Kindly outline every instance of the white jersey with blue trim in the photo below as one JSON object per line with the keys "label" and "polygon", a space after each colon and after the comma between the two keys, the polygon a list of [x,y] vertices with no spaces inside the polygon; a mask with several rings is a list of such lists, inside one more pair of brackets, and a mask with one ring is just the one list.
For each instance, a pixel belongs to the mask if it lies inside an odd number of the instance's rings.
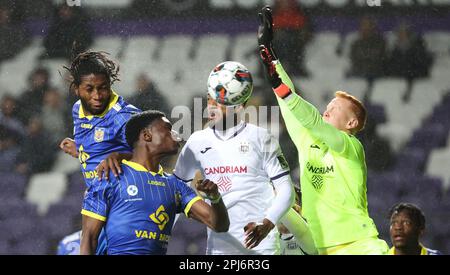
{"label": "white jersey with blue trim", "polygon": [[276,183],[289,177],[289,167],[282,153],[277,139],[270,135],[267,130],[245,122],[241,122],[236,126],[224,132],[211,127],[193,133],[181,151],[173,174],[187,183],[193,180],[196,170],[200,170],[203,177],[212,181],[217,184],[225,205],[227,208],[230,221],[230,227],[228,233],[217,233],[208,229],[207,254],[245,254],[266,253],[277,254],[279,250],[279,234],[275,227],[262,242],[255,248],[251,250],[244,248],[244,228],[249,221],[261,222],[266,216],[275,197],[274,190]]}
{"label": "white jersey with blue trim", "polygon": [[76,232],[75,232],[65,237],[59,242],[57,251],[57,255],[79,255],[80,253],[80,248],[81,230]]}
{"label": "white jersey with blue trim", "polygon": [[283,255],[306,255],[306,254],[296,240],[293,234],[281,234],[280,239],[280,254]]}

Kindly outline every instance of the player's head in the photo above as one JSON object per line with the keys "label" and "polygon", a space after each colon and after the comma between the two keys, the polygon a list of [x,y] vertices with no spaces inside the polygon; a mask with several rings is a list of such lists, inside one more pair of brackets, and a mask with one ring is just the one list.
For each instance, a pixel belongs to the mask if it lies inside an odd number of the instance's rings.
{"label": "player's head", "polygon": [[237,118],[237,114],[242,110],[251,96],[253,89],[253,80],[250,71],[241,63],[234,61],[225,61],[215,66],[210,73],[207,81],[208,95],[207,107],[208,111],[208,118],[213,125],[222,124],[221,121],[226,122],[230,121],[234,124],[229,118],[234,120]]}
{"label": "player's head", "polygon": [[423,235],[425,228],[425,217],[423,213],[420,208],[413,204],[407,203],[400,203],[393,206],[389,213],[390,219],[390,235],[393,246],[398,249],[411,248],[417,247],[419,244],[419,238]]}
{"label": "player's head", "polygon": [[346,132],[351,134],[355,134],[362,130],[366,124],[367,116],[367,112],[363,104],[358,99],[351,95],[345,92],[341,91],[337,91],[335,94],[335,98],[327,105],[327,109],[323,114],[324,121],[332,125],[338,129]]}
{"label": "player's head", "polygon": [[108,58],[105,52],[86,51],[77,55],[73,60],[70,67],[65,67],[69,72],[72,78],[71,87],[73,87],[76,94],[80,99],[84,110],[88,115],[98,115],[104,112],[108,105],[112,93],[111,86],[115,81],[119,80],[118,77],[119,66],[113,61]]}
{"label": "player's head", "polygon": [[135,153],[139,146],[145,146],[150,154],[154,155],[158,154],[162,156],[176,154],[178,150],[180,138],[179,138],[178,133],[172,130],[172,125],[162,112],[154,110],[149,110],[132,116],[126,125],[126,141],[133,149]]}
{"label": "player's head", "polygon": [[207,105],[208,119],[212,125],[218,125],[226,122],[227,119],[231,119],[236,120],[237,115],[244,109],[246,102],[245,103],[233,106],[227,106],[219,103],[215,100],[208,94],[207,97]]}

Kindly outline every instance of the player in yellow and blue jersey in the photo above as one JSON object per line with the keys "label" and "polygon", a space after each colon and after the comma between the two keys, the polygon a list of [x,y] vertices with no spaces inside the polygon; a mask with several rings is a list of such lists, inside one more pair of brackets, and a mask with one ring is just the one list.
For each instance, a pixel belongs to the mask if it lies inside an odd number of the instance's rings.
{"label": "player in yellow and blue jersey", "polygon": [[398,203],[391,208],[390,213],[390,235],[393,246],[389,251],[388,255],[443,255],[440,251],[430,249],[424,246],[420,243],[420,239],[424,233],[425,229],[425,217],[421,209],[416,205],[409,203]]}
{"label": "player in yellow and blue jersey", "polygon": [[[78,159],[81,164],[81,168],[87,187],[91,185],[96,175],[95,168],[109,153],[114,152],[130,153],[131,149],[126,142],[125,133],[125,124],[133,114],[140,112],[140,110],[125,102],[122,97],[117,94],[112,90],[111,85],[118,80],[119,67],[102,52],[87,51],[79,54],[73,60],[70,67],[66,67],[72,78],[71,86],[79,99],[73,106],[72,112],[74,125],[74,140],[67,138],[61,142],[60,147],[63,151]],[[104,242],[99,248],[98,254],[103,254],[106,244]]]}
{"label": "player in yellow and blue jersey", "polygon": [[111,87],[114,82],[118,80],[118,66],[111,60],[106,57],[105,53],[89,51],[80,54],[74,59],[71,65],[68,69],[73,79],[71,85],[79,99],[73,106],[72,112],[74,124],[74,140],[67,138],[61,143],[61,149],[79,159],[83,175],[88,188],[96,176],[95,167],[112,152],[123,152],[130,153],[131,149],[126,142],[125,137],[124,125],[133,114],[141,111],[135,107],[125,102],[123,98],[114,92]]}
{"label": "player in yellow and blue jersey", "polygon": [[211,206],[197,196],[194,190],[174,176],[164,173],[160,164],[162,158],[177,153],[179,147],[177,134],[172,130],[172,126],[168,119],[160,111],[146,111],[132,117],[126,125],[126,139],[129,145],[133,147],[133,154],[130,160],[122,160],[122,174],[118,177],[112,177],[109,182],[101,181],[97,178],[89,188],[83,204],[83,235],[80,249],[81,254],[93,254],[97,246],[97,239],[104,226],[108,245],[108,254],[165,254],[170,236],[176,213],[184,212],[188,217],[195,219],[205,224],[215,231],[222,232],[228,231],[229,225],[229,218],[216,184],[208,180],[197,183],[197,190],[211,201]]}

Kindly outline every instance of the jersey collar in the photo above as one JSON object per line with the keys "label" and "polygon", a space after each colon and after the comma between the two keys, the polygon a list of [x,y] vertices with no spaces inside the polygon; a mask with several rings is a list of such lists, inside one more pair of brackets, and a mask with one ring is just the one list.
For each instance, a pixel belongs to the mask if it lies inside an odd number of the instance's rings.
{"label": "jersey collar", "polygon": [[113,91],[112,91],[109,103],[107,107],[104,111],[104,112],[99,115],[85,115],[84,112],[81,102],[80,101],[79,112],[79,118],[86,118],[89,120],[90,120],[94,117],[103,117],[107,114],[109,110],[113,108],[113,107],[117,102],[119,98],[118,94]]}
{"label": "jersey collar", "polygon": [[143,172],[147,172],[152,174],[154,176],[157,174],[161,176],[165,175],[164,174],[163,168],[160,164],[159,166],[159,170],[157,173],[147,170],[145,167],[138,163],[130,161],[128,161],[124,159],[123,161],[122,159],[122,163],[128,166],[137,171]]}
{"label": "jersey collar", "polygon": [[230,137],[226,138],[225,135],[223,138],[218,132],[220,131],[216,130],[215,126],[212,127],[213,132],[216,137],[222,141],[231,139],[235,137],[244,130],[247,125],[248,124],[244,121],[241,121],[239,124],[230,129],[226,130],[227,131],[233,131],[234,129],[234,132]]}
{"label": "jersey collar", "polygon": [[[420,255],[427,255],[427,251],[425,247],[423,245],[419,244],[421,248],[421,252]],[[395,247],[393,247],[389,250],[388,254],[391,255],[395,255]]]}

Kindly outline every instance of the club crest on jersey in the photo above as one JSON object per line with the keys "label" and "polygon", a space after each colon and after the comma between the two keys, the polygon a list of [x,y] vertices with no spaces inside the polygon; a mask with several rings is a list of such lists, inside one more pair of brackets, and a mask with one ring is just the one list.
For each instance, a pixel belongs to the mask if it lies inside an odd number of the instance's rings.
{"label": "club crest on jersey", "polygon": [[96,126],[94,136],[94,140],[97,142],[102,142],[104,140],[105,132],[105,128],[97,127]]}
{"label": "club crest on jersey", "polygon": [[226,192],[230,190],[232,186],[232,183],[229,177],[225,176],[223,176],[219,178],[216,183],[218,187],[218,188],[221,193]]}
{"label": "club crest on jersey", "polygon": [[241,143],[239,147],[239,151],[241,154],[245,154],[249,152],[250,150],[250,146],[249,142],[245,141],[241,142]]}

